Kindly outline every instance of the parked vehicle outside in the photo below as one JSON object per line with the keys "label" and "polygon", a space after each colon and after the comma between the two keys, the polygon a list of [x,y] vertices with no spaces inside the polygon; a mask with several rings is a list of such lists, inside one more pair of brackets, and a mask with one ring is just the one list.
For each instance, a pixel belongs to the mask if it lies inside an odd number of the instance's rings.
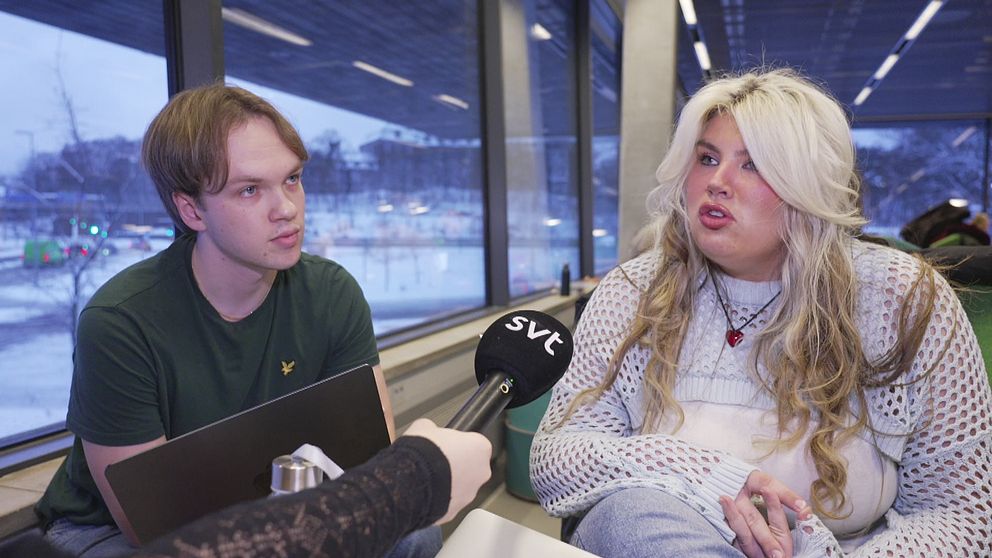
{"label": "parked vehicle outside", "polygon": [[63,265],[66,259],[66,250],[59,241],[47,239],[49,240],[27,240],[24,245],[23,264],[26,267],[38,267],[59,266]]}

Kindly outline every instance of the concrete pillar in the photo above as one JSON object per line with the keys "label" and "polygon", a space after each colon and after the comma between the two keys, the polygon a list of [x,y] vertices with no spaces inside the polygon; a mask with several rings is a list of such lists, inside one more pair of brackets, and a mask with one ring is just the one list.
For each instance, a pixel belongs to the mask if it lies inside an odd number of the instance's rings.
{"label": "concrete pillar", "polygon": [[673,129],[677,80],[676,57],[679,9],[677,0],[626,0],[623,27],[621,124],[619,196],[618,256],[620,263],[633,257],[632,241],[636,234],[648,221],[645,203],[648,192],[656,186],[654,174],[668,147]]}

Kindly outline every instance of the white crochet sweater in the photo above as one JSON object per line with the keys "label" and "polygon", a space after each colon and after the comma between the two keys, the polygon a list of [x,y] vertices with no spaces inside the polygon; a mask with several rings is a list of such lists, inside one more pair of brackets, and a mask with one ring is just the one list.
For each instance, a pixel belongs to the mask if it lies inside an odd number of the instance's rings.
{"label": "white crochet sweater", "polygon": [[[894,503],[885,515],[884,524],[849,556],[992,556],[992,412],[988,379],[973,330],[953,290],[941,278],[930,329],[912,366],[896,385],[866,391],[872,426],[889,435],[862,435],[896,466],[897,484]],[[578,391],[600,384],[610,358],[633,320],[639,300],[658,266],[657,254],[649,253],[627,262],[607,275],[595,291],[582,316],[575,335],[576,352],[565,375],[554,388],[552,400],[532,445],[530,467],[532,482],[543,507],[553,516],[577,515],[614,491],[634,487],[653,487],[666,491],[693,506],[730,541],[735,537],[727,525],[718,501],[720,495],[736,496],[755,466],[726,452],[701,448],[672,434],[640,434],[644,411],[641,388],[642,374],[650,355],[650,347],[634,346],[623,361],[616,383],[598,401],[580,407],[561,428],[555,429]],[[746,358],[756,334],[779,305],[777,300],[744,330],[745,337],[733,350],[725,346],[725,319],[705,275],[680,357],[675,395],[681,403],[700,402],[774,410],[774,402],[746,370]],[[853,241],[852,246],[859,291],[858,323],[867,357],[878,358],[895,343],[897,311],[919,267],[915,258],[885,247]],[[815,517],[794,529],[795,556],[838,556],[842,553],[832,533]],[[757,311],[778,288],[777,284],[756,284],[744,295],[732,291],[747,284],[723,277],[724,294],[736,325]],[[932,375],[922,381],[903,386],[933,367]],[[947,339],[953,322],[959,324],[952,339]]]}

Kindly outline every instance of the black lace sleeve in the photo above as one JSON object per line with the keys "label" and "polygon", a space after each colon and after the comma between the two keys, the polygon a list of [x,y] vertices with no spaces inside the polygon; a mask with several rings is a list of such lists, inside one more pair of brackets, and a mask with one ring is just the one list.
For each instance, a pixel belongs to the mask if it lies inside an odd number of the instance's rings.
{"label": "black lace sleeve", "polygon": [[450,467],[440,448],[424,438],[405,435],[366,463],[350,470],[336,480],[302,492],[238,505],[210,515],[153,542],[138,554],[147,557],[172,556],[211,558],[253,556],[309,556],[364,557],[381,556],[407,533],[431,524],[446,512],[450,498]]}

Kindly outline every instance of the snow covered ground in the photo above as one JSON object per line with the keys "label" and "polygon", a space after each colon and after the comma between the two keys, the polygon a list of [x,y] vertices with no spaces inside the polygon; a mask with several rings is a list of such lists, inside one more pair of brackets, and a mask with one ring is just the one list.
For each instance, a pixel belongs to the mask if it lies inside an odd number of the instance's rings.
{"label": "snow covered ground", "polygon": [[[70,334],[72,287],[71,264],[52,269],[24,269],[19,265],[0,272],[0,361],[6,364],[0,368],[0,438],[64,420],[71,377],[72,338]],[[482,247],[414,247],[338,246],[314,243],[308,249],[339,262],[356,276],[372,306],[376,331],[382,333],[415,324],[427,318],[481,306],[484,302],[484,263]],[[168,240],[152,240],[151,252],[122,247],[117,254],[97,257],[82,275],[80,308],[97,288],[118,271],[167,246]]]}
{"label": "snow covered ground", "polygon": [[[414,216],[399,210],[387,215],[372,211],[339,212],[315,195],[308,203],[305,251],[340,262],[357,279],[372,307],[374,327],[379,335],[484,305],[486,262],[482,239],[481,205],[470,200],[445,200]],[[0,361],[6,364],[0,368],[0,438],[64,420],[71,378],[73,261],[56,268],[24,269],[19,258],[26,238],[17,230],[0,238]],[[523,294],[554,285],[563,261],[570,261],[577,270],[578,247],[560,241],[553,246],[548,233],[537,239],[519,239],[520,231],[511,240],[508,266],[513,294]],[[133,238],[110,238],[116,249],[111,255],[98,255],[82,272],[77,307],[81,309],[96,289],[120,270],[167,247],[171,239],[150,237],[147,251]]]}

